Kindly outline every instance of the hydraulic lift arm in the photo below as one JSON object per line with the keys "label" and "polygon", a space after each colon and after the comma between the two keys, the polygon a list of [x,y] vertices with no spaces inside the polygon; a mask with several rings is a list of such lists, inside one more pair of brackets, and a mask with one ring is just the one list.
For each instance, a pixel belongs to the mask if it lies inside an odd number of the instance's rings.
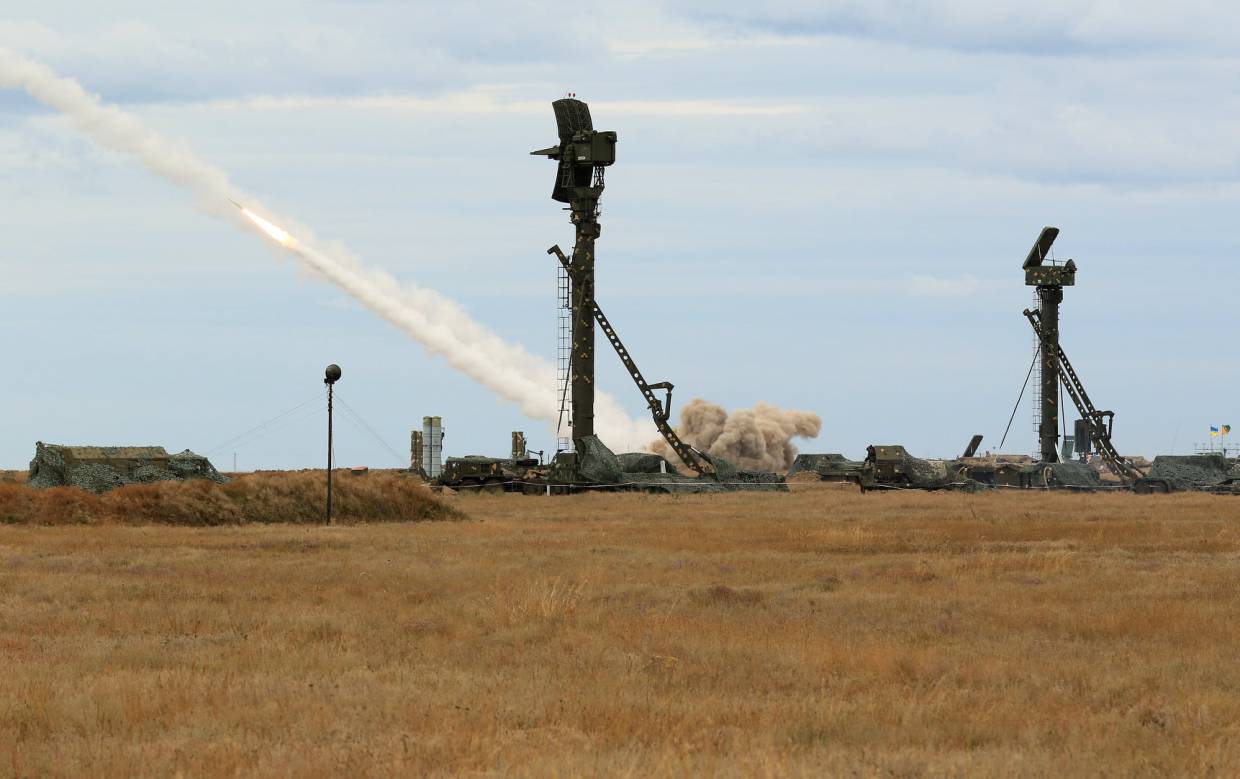
{"label": "hydraulic lift arm", "polygon": [[[670,382],[648,383],[596,301],[593,306],[593,315],[648,404],[654,423],[665,440],[686,466],[702,475],[713,474],[716,470],[700,453],[681,439],[668,422],[671,412],[671,401],[674,385]],[[557,244],[546,251],[549,255],[553,253],[567,270],[572,263]],[[665,398],[661,399],[655,394],[655,390],[665,390]]]}

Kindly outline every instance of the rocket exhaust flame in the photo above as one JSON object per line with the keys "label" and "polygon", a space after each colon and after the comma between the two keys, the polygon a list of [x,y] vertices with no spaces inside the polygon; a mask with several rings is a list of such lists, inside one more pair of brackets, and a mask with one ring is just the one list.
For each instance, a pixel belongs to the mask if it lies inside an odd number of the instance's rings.
{"label": "rocket exhaust flame", "polygon": [[276,225],[264,219],[246,208],[242,207],[241,212],[267,235],[285,248],[295,248],[296,242],[288,232]]}
{"label": "rocket exhaust flame", "polygon": [[296,242],[286,230],[261,217],[232,198],[228,198],[229,202],[233,204],[248,219],[268,236],[284,247],[289,249],[296,247]]}

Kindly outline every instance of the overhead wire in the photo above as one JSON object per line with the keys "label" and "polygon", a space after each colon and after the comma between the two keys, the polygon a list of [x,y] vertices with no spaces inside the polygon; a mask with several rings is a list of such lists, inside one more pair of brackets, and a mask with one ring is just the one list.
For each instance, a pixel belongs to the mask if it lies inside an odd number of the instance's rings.
{"label": "overhead wire", "polygon": [[206,450],[205,454],[209,456],[236,445],[241,441],[294,413],[322,397],[321,392],[312,397],[249,429],[230,438],[213,448]]}
{"label": "overhead wire", "polygon": [[1019,408],[1033,371],[1039,357],[1041,349],[1040,344],[1035,350],[1033,358],[1025,380],[1013,410],[998,449],[1002,451],[1005,442],[1015,416]]}
{"label": "overhead wire", "polygon": [[369,425],[360,414],[342,399],[337,391],[334,398],[345,413],[346,418],[367,433],[385,449],[391,454],[397,463],[404,464],[404,457],[400,454]]}
{"label": "overhead wire", "polygon": [[1063,383],[1059,381],[1059,414],[1061,419],[1063,432],[1063,440],[1066,441],[1067,437],[1066,419],[1067,418],[1064,412],[1065,408],[1064,401],[1064,390]]}
{"label": "overhead wire", "polygon": [[265,438],[297,426],[309,420],[325,414],[326,408],[325,404],[321,406],[312,406],[302,409],[299,413],[287,417],[278,422],[237,440],[231,444],[230,448],[243,448]]}

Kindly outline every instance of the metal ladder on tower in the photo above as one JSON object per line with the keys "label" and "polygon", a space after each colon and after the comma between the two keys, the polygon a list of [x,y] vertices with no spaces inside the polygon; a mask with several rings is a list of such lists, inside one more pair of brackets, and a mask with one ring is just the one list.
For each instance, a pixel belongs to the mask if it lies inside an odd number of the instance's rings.
{"label": "metal ladder on tower", "polygon": [[[1090,427],[1091,436],[1107,466],[1115,475],[1127,481],[1137,480],[1145,475],[1122,459],[1111,440],[1114,412],[1097,410],[1085,390],[1083,385],[1061,346],[1057,350],[1056,358],[1060,379],[1081,415]],[[1036,310],[1024,310],[1025,314],[1044,349],[1046,345],[1042,338],[1041,315]]]}
{"label": "metal ladder on tower", "polygon": [[572,402],[569,390],[571,382],[571,347],[572,335],[571,312],[571,282],[567,269],[562,265],[557,267],[557,323],[556,346],[557,388],[559,414],[557,424],[557,451],[562,452],[573,451],[573,441],[571,428],[572,412]]}

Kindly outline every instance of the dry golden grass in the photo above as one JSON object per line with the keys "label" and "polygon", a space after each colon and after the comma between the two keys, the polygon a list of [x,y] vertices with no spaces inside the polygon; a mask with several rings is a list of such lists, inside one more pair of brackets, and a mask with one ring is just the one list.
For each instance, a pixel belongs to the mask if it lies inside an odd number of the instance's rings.
{"label": "dry golden grass", "polygon": [[575,497],[463,496],[453,499],[474,521],[324,528],[292,525],[192,528],[160,526],[0,527],[0,770],[17,775],[379,775],[460,774],[669,776],[674,775],[1033,776],[1234,775],[1240,765],[1240,499],[1206,495],[868,494],[806,486],[787,494],[696,496],[587,495]]}
{"label": "dry golden grass", "polygon": [[[261,472],[236,476],[222,485],[205,480],[172,481],[127,485],[99,495],[73,487],[32,489],[19,482],[0,483],[0,524],[135,524],[154,523],[197,526],[242,524],[251,522],[314,524],[325,520],[326,482],[322,470],[291,472]],[[333,519],[343,523],[435,520],[456,518],[457,512],[432,495],[422,482],[390,472],[357,477],[334,470]]]}

